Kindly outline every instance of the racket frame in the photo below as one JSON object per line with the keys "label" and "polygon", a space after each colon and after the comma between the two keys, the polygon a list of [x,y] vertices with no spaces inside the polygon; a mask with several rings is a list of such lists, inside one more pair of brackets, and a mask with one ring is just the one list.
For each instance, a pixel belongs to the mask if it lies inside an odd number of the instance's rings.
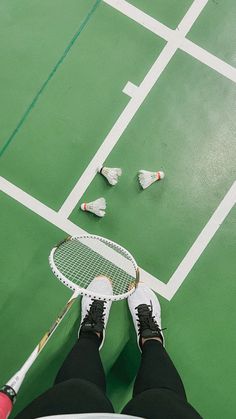
{"label": "racket frame", "polygon": [[[135,260],[128,250],[114,242],[97,235],[82,235],[80,236],[70,236],[65,239],[52,249],[49,256],[49,263],[52,271],[57,278],[66,286],[72,290],[77,292],[81,295],[90,297],[98,300],[115,301],[126,299],[134,292],[136,288],[139,281],[140,273],[139,268]],[[83,288],[75,284],[62,274],[57,267],[54,262],[54,255],[57,249],[64,243],[70,240],[75,240],[86,239],[86,238],[99,240],[106,245],[110,244],[116,248],[120,250],[120,252],[127,256],[128,260],[132,263],[134,270],[135,276],[134,280],[130,284],[130,289],[125,293],[117,295],[110,295],[95,293],[89,289]]]}

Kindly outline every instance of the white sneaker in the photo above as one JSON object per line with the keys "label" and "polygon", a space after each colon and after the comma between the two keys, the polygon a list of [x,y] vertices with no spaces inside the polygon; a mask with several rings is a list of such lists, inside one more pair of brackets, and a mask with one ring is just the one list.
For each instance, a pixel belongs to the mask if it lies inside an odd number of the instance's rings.
{"label": "white sneaker", "polygon": [[[101,343],[98,349],[101,349],[105,339],[105,329],[108,321],[109,313],[111,307],[112,301],[98,300],[87,296],[83,296],[82,300],[81,317],[81,322],[78,334],[79,337],[81,332],[101,333]],[[99,276],[94,279],[89,285],[87,289],[89,289],[94,292],[98,292],[100,294],[109,295],[113,294],[111,281],[107,277],[103,276]]]}
{"label": "white sneaker", "polygon": [[141,351],[142,349],[142,338],[148,338],[157,337],[161,339],[163,346],[164,344],[164,338],[161,327],[161,309],[160,304],[156,296],[152,290],[143,283],[139,283],[138,287],[136,289],[132,295],[128,298],[128,303],[129,307],[132,317],[137,336],[137,342]]}

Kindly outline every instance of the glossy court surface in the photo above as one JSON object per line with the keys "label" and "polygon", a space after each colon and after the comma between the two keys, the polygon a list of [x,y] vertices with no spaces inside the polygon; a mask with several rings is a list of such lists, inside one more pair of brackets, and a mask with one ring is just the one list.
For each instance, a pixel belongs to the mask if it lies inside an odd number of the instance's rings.
{"label": "glossy court surface", "polygon": [[[166,347],[183,379],[189,400],[204,417],[212,419],[234,418],[236,406],[233,390],[235,383],[235,256],[236,238],[235,133],[236,129],[235,114],[236,51],[235,30],[236,7],[233,0],[146,0],[118,1],[70,0],[31,1],[0,0],[1,67],[0,76],[1,97],[0,164],[1,257],[0,306],[1,347],[0,352],[0,381],[3,385],[23,363],[71,294],[55,280],[48,267],[48,255],[52,247],[68,234],[78,234],[84,231],[104,236],[125,246],[135,257],[142,269],[142,277],[159,295],[162,307],[162,323],[166,330]],[[131,396],[132,386],[139,359],[134,332],[126,301],[113,304],[102,356],[108,379],[108,392],[118,412]],[[50,386],[62,361],[76,340],[80,308],[78,303],[67,316],[29,373],[22,388],[12,417],[35,396]],[[165,179],[142,192],[137,181],[138,169],[165,171]],[[97,165],[104,162],[107,166],[122,167],[123,174],[117,187],[109,187],[104,178],[95,174]],[[101,196],[107,199],[107,214],[103,220],[79,210],[81,203],[93,200]]]}

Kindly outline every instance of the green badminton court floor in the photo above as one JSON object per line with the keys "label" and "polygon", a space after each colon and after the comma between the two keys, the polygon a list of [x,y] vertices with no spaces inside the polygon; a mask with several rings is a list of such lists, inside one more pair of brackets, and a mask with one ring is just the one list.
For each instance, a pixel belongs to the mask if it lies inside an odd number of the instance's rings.
{"label": "green badminton court floor", "polygon": [[[0,128],[0,220],[1,226],[0,279],[0,385],[4,384],[23,363],[70,296],[70,292],[55,280],[48,267],[48,255],[51,248],[68,234],[78,234],[83,231],[104,236],[121,244],[133,254],[141,267],[143,277],[159,295],[162,307],[162,323],[166,330],[166,347],[183,379],[189,400],[205,419],[235,419],[235,355],[236,351],[235,314],[236,195],[235,172],[236,150],[235,142],[236,124],[235,114],[236,50],[235,30],[236,8],[234,0],[96,0],[63,0],[34,1],[0,0]],[[116,410],[120,410],[131,395],[133,382],[140,358],[126,301],[113,304],[104,347],[101,354],[107,375],[108,391]],[[24,383],[11,418],[32,399],[50,386],[62,361],[76,340],[80,308],[79,304],[72,309],[30,371]],[[94,176],[97,162],[113,167],[122,167],[123,174],[118,185],[113,188],[99,175]],[[165,179],[142,192],[137,181],[138,169],[165,171]],[[80,204],[101,196],[107,199],[107,215],[102,219],[79,210]]]}

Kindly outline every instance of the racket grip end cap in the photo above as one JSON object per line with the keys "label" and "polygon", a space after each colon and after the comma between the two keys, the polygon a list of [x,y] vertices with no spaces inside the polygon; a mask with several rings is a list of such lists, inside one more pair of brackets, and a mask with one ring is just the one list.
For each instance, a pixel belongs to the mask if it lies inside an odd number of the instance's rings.
{"label": "racket grip end cap", "polygon": [[0,390],[0,419],[7,419],[12,411],[14,400],[12,400],[11,396],[5,391],[5,387],[7,387],[6,385],[4,388]]}

